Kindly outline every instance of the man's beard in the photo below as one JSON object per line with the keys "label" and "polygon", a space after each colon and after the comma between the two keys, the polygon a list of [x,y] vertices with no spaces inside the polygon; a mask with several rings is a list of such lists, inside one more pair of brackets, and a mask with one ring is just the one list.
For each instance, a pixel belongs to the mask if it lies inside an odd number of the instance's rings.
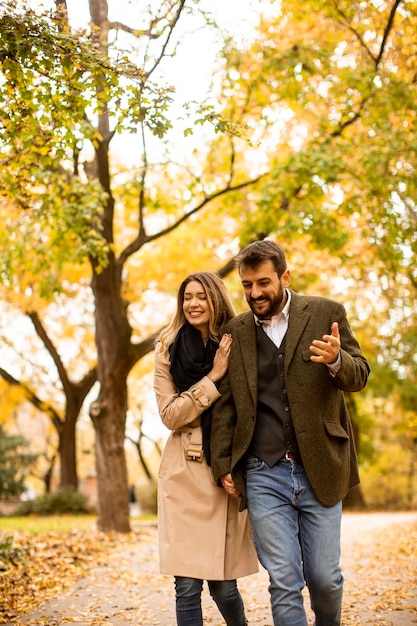
{"label": "man's beard", "polygon": [[261,302],[261,308],[259,311],[257,308],[257,301],[252,298],[249,299],[248,303],[251,309],[259,319],[269,319],[280,311],[284,298],[284,290],[283,290],[273,298],[267,297],[262,298],[263,302]]}

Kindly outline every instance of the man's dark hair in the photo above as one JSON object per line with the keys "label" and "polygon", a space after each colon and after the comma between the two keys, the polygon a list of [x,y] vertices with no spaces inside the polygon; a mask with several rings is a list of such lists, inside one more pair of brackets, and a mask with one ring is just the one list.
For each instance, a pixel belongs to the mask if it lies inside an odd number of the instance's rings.
{"label": "man's dark hair", "polygon": [[239,252],[236,258],[236,265],[240,273],[240,268],[248,267],[254,269],[258,267],[262,263],[268,260],[272,261],[275,270],[280,278],[287,268],[285,253],[280,245],[270,240],[263,240],[261,241],[256,241],[249,244]]}

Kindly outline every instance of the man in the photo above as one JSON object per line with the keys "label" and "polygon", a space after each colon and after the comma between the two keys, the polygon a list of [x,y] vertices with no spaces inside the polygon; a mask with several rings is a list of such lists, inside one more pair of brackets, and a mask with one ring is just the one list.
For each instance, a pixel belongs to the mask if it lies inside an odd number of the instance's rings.
{"label": "man", "polygon": [[300,295],[289,290],[290,274],[282,248],[270,240],[250,243],[237,257],[237,265],[247,301],[252,311],[241,314],[229,322],[223,330],[232,334],[233,341],[227,374],[220,383],[221,398],[215,403],[213,413],[211,451],[214,476],[228,492],[241,498],[241,511],[247,505],[259,560],[269,573],[271,603],[274,626],[308,626],[302,595],[304,584],[308,586],[316,626],[340,626],[343,578],[339,564],[342,500],[350,489],[359,482],[357,460],[352,428],[343,393],[360,391],[365,387],[370,369],[351,330],[343,306],[326,298]]}

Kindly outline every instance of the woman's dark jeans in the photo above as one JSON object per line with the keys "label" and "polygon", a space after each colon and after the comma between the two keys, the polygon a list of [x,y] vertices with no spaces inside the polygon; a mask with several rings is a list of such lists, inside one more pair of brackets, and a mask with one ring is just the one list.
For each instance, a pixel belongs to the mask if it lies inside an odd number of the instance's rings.
{"label": "woman's dark jeans", "polygon": [[[175,576],[177,626],[203,626],[202,610],[201,605],[201,596],[204,580]],[[207,581],[210,593],[225,621],[228,626],[245,626],[246,623],[242,598],[236,584],[236,580],[228,581]]]}

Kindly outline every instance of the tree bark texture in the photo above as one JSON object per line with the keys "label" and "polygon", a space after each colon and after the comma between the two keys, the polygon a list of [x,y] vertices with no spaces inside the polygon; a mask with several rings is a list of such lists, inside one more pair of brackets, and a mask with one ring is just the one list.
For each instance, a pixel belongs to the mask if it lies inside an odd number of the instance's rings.
{"label": "tree bark texture", "polygon": [[76,458],[76,437],[75,433],[76,423],[79,412],[79,408],[77,408],[76,414],[71,415],[67,412],[65,420],[60,425],[58,430],[59,442],[58,447],[60,462],[60,488],[69,488],[78,489],[78,478]]}
{"label": "tree bark texture", "polygon": [[127,404],[127,379],[131,366],[130,348],[131,342],[131,328],[128,321],[126,308],[120,294],[120,278],[115,269],[114,257],[110,253],[108,266],[101,273],[94,273],[92,284],[96,306],[96,339],[98,364],[97,373],[100,387],[98,398],[90,407],[90,414],[94,424],[96,440],[96,460],[99,510],[98,525],[104,531],[114,530],[118,532],[126,532],[130,531],[129,520],[127,471],[124,447]]}

